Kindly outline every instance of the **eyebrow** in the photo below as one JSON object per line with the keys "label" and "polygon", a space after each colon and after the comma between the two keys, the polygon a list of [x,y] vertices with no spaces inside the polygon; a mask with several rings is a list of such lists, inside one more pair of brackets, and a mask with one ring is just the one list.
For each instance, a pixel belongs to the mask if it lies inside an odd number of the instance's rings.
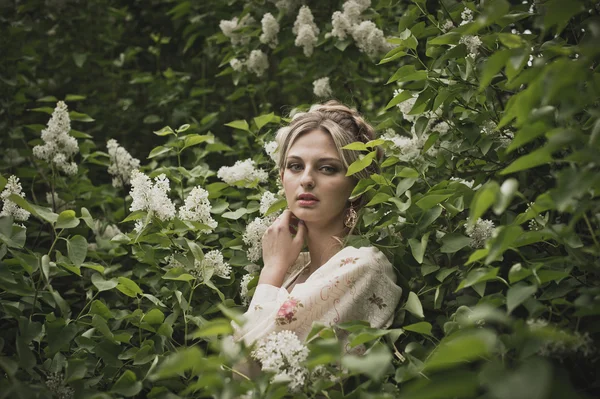
{"label": "eyebrow", "polygon": [[[323,162],[330,161],[328,162],[334,161],[332,162],[337,162],[341,163],[341,160],[337,158],[327,157],[323,157],[325,158],[320,158],[319,157],[318,162]],[[298,156],[292,155],[290,156],[288,156],[287,160],[293,159],[302,160],[302,158]]]}

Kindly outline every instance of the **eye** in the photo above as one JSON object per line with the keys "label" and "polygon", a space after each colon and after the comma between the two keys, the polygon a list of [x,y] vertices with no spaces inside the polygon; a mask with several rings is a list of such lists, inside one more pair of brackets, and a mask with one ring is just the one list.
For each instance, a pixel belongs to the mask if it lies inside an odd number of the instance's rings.
{"label": "eye", "polygon": [[333,174],[337,172],[337,168],[334,168],[336,167],[325,165],[327,166],[322,166],[320,169],[327,174]]}
{"label": "eye", "polygon": [[298,163],[290,163],[287,165],[287,169],[294,172],[296,171],[300,171],[302,169],[302,165],[301,165]]}

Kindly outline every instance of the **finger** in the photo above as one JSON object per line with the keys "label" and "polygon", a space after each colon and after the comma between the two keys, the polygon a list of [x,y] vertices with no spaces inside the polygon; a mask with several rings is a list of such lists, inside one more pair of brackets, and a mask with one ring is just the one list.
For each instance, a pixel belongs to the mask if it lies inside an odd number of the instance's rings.
{"label": "finger", "polygon": [[301,220],[298,221],[296,236],[292,240],[300,245],[303,245],[304,243],[307,230],[306,224]]}
{"label": "finger", "polygon": [[283,211],[283,212],[280,216],[280,221],[284,226],[290,224],[292,212],[288,209],[287,209]]}

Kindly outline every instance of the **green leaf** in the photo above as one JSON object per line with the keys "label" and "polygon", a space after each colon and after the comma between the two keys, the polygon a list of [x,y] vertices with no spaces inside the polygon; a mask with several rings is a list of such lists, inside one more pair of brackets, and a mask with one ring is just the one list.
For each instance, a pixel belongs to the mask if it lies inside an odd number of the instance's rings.
{"label": "green leaf", "polygon": [[398,82],[419,81],[424,80],[428,78],[428,74],[427,70],[416,70],[415,66],[411,64],[400,67],[394,74],[387,82],[387,84],[394,82]]}
{"label": "green leaf", "polygon": [[413,93],[409,91],[405,90],[392,98],[386,106],[385,109],[386,110],[391,108],[398,104],[403,102],[409,99],[413,98]]}
{"label": "green leaf", "polygon": [[182,150],[200,144],[204,142],[210,142],[214,141],[214,136],[211,134],[203,135],[195,134],[192,134],[185,136],[184,143]]}
{"label": "green leaf", "polygon": [[228,126],[233,128],[250,132],[248,123],[244,120],[236,120],[225,124],[225,126]]}
{"label": "green leaf", "polygon": [[391,198],[391,195],[381,192],[379,192],[368,202],[366,206],[368,207],[376,205],[382,203],[386,202],[387,200]]}
{"label": "green leaf", "polygon": [[95,120],[87,114],[74,111],[69,111],[69,116],[72,121],[89,122],[94,122]]}
{"label": "green leaf", "polygon": [[274,114],[272,111],[271,113],[264,115],[259,116],[254,118],[254,121],[256,125],[259,130],[267,124],[273,121],[275,120],[273,119],[278,119]]}
{"label": "green leaf", "polygon": [[84,221],[88,228],[93,229],[94,229],[94,224],[93,219],[87,208],[83,207],[81,209],[81,217]]}
{"label": "green leaf", "polygon": [[408,298],[404,307],[407,310],[412,314],[417,317],[421,319],[425,318],[424,317],[423,307],[418,297],[415,293],[411,291],[408,296]]}
{"label": "green leaf", "polygon": [[188,370],[198,367],[201,367],[202,363],[205,359],[204,355],[198,346],[191,346],[169,355],[165,359],[152,374],[148,377],[150,381],[155,381],[175,377],[183,373]]}
{"label": "green leaf", "polygon": [[143,386],[142,382],[137,380],[137,378],[134,372],[130,370],[126,370],[121,376],[115,383],[111,389],[111,393],[122,395],[126,397],[131,397],[136,395],[142,390]]}
{"label": "green leaf", "polygon": [[520,283],[509,288],[506,295],[506,300],[507,310],[509,314],[517,307],[530,297],[537,292],[537,287],[534,285],[529,285],[522,283]]}
{"label": "green leaf", "polygon": [[118,277],[118,284],[116,288],[124,294],[130,297],[136,297],[138,294],[142,296],[143,292],[140,288],[135,282],[128,278],[124,277]]}
{"label": "green leaf", "polygon": [[529,169],[545,164],[549,163],[553,161],[552,154],[551,156],[552,151],[546,147],[542,147],[526,155],[522,156],[516,160],[511,163],[508,167],[499,172],[502,175],[504,175],[520,171]]}
{"label": "green leaf", "polygon": [[74,265],[79,266],[84,262],[87,254],[88,246],[88,242],[82,235],[77,235],[67,240],[67,247],[68,257]]}
{"label": "green leaf", "polygon": [[392,355],[386,345],[378,343],[369,351],[364,356],[348,355],[343,357],[341,361],[342,366],[353,372],[363,373],[378,382],[383,377],[391,363]]}
{"label": "green leaf", "polygon": [[154,131],[153,133],[159,136],[166,136],[172,134],[172,135],[176,135],[172,128],[168,126],[166,126],[161,129],[157,131]]}
{"label": "green leaf", "polygon": [[433,351],[425,362],[424,367],[424,371],[429,372],[461,365],[467,362],[475,361],[489,356],[492,352],[497,341],[496,335],[491,330],[478,329],[480,330],[471,330],[461,331],[457,334],[445,338],[440,343]]}
{"label": "green leaf", "polygon": [[420,208],[424,210],[430,209],[454,195],[453,192],[449,194],[427,194],[415,203]]}
{"label": "green leaf", "polygon": [[560,34],[567,25],[572,17],[585,10],[584,5],[578,0],[571,0],[567,1],[561,0],[549,0],[544,5],[546,11],[543,20],[544,29],[549,29],[556,26],[556,30],[555,31],[556,35]]}
{"label": "green leaf", "polygon": [[203,338],[214,337],[220,335],[228,335],[232,333],[232,329],[231,322],[226,319],[219,319],[215,320],[211,320],[202,326],[193,334],[193,338]]}
{"label": "green leaf", "polygon": [[459,233],[451,233],[445,235],[442,239],[442,246],[439,252],[446,253],[454,253],[465,247],[469,245],[472,239],[463,235]]}
{"label": "green leaf", "polygon": [[35,216],[51,223],[55,223],[58,218],[58,214],[54,213],[50,208],[43,207],[28,203],[25,199],[20,196],[15,194],[12,194],[7,198],[16,204],[20,207],[26,210]]}
{"label": "green leaf", "polygon": [[58,216],[55,226],[56,229],[65,229],[77,227],[81,221],[76,217],[75,211],[71,210],[66,210],[61,212]]}
{"label": "green leaf", "polygon": [[94,286],[99,290],[99,292],[110,290],[116,287],[117,287],[118,283],[117,281],[113,279],[109,280],[105,280],[100,274],[96,273],[94,273],[91,277],[91,281]]}
{"label": "green leaf", "polygon": [[124,219],[119,223],[122,223],[135,220],[143,219],[147,216],[147,212],[142,210],[136,210],[130,214]]}
{"label": "green leaf", "polygon": [[67,383],[80,380],[84,378],[87,372],[87,367],[85,359],[69,359],[65,375],[65,382]]}
{"label": "green leaf", "polygon": [[153,148],[147,158],[150,159],[167,153],[173,150],[173,148],[171,147],[158,146],[154,148]]}
{"label": "green leaf", "polygon": [[513,284],[524,279],[532,275],[532,271],[522,266],[521,263],[517,263],[512,266],[509,271],[508,277],[511,284]]}
{"label": "green leaf", "polygon": [[410,325],[404,326],[402,328],[407,331],[415,332],[420,334],[429,336],[433,336],[431,333],[432,329],[432,325],[430,323],[426,322],[419,322]]}
{"label": "green leaf", "polygon": [[409,243],[413,257],[414,257],[420,265],[423,261],[425,250],[427,246],[428,239],[430,231],[422,236],[421,240],[419,241],[413,238],[409,239]]}
{"label": "green leaf", "polygon": [[243,216],[248,213],[251,213],[245,208],[240,208],[232,212],[226,212],[222,214],[222,217],[227,219],[236,220],[237,220]]}
{"label": "green leaf", "polygon": [[479,91],[483,91],[490,83],[494,77],[498,74],[507,61],[510,56],[510,50],[498,50],[490,56],[487,60],[483,68],[480,80]]}
{"label": "green leaf", "polygon": [[165,319],[165,316],[163,312],[156,308],[151,310],[142,317],[141,321],[147,323],[151,325],[159,325],[163,323]]}
{"label": "green leaf", "polygon": [[471,226],[492,206],[496,200],[496,197],[499,191],[498,183],[494,181],[490,181],[478,190],[472,200],[470,207],[469,223]]}
{"label": "green leaf", "polygon": [[466,278],[462,280],[455,291],[456,292],[464,288],[470,287],[476,284],[496,279],[499,269],[500,268],[479,268],[470,271]]}
{"label": "green leaf", "polygon": [[518,181],[513,178],[509,178],[503,182],[496,196],[496,200],[493,206],[493,210],[496,215],[501,215],[506,209],[510,204],[516,193],[518,189]]}
{"label": "green leaf", "polygon": [[186,273],[185,269],[181,268],[172,268],[167,271],[162,277],[162,279],[168,280],[183,281],[191,281],[196,279],[196,278],[188,273]]}
{"label": "green leaf", "polygon": [[373,151],[361,158],[355,161],[349,166],[346,176],[350,176],[355,174],[370,166],[376,156],[377,151]]}
{"label": "green leaf", "polygon": [[490,264],[497,259],[519,239],[523,232],[523,229],[519,226],[512,225],[510,226],[499,226],[496,232],[496,236],[491,239],[491,243],[485,263]]}

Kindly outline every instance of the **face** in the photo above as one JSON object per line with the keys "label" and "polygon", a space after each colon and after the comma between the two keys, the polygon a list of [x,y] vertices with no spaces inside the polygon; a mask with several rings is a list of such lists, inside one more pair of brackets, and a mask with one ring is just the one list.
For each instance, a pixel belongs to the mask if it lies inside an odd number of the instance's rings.
{"label": "face", "polygon": [[348,199],[355,185],[354,179],[345,176],[346,170],[338,154],[334,141],[329,134],[320,130],[314,130],[297,137],[288,152],[282,179],[284,189],[289,208],[296,217],[315,226],[319,225],[325,228],[343,228],[343,222],[346,209],[348,205]]}

